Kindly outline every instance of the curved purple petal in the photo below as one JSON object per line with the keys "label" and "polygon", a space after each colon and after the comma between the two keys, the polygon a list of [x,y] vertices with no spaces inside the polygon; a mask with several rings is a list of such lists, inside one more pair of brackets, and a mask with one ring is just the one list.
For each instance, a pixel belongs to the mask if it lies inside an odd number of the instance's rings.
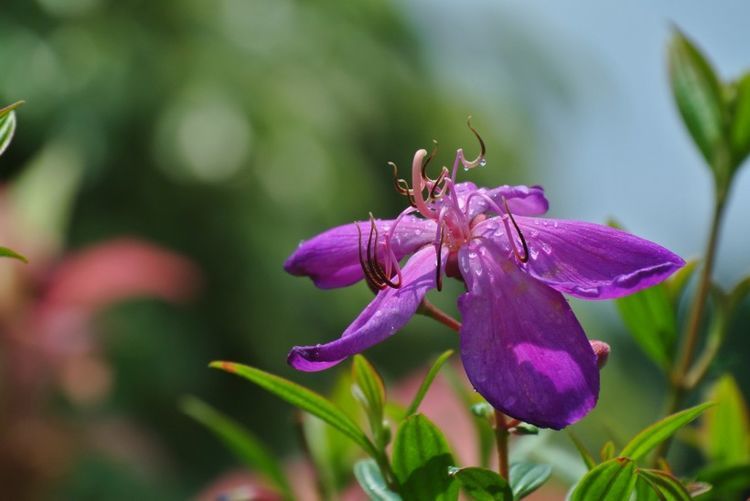
{"label": "curved purple petal", "polygon": [[583,222],[524,217],[518,216],[516,220],[524,235],[529,247],[529,262],[521,266],[532,276],[559,291],[585,299],[609,299],[628,295],[661,282],[685,264],[684,260],[670,251],[652,242],[611,227]]}
{"label": "curved purple petal", "polygon": [[[358,245],[359,241],[356,222],[330,229],[300,244],[298,248],[285,262],[284,269],[289,273],[296,276],[309,276],[318,287],[326,289],[351,285],[364,278],[359,260]],[[435,236],[436,226],[434,221],[421,219],[411,216],[404,216],[397,226],[391,243],[397,259],[401,259],[426,243],[432,242]],[[376,220],[379,236],[379,257],[385,238],[385,234],[393,224],[394,220]],[[365,245],[369,234],[370,221],[359,223]]]}
{"label": "curved purple petal", "polygon": [[462,361],[468,377],[474,387],[492,406],[510,416],[538,426],[560,429],[584,417],[596,405],[599,388],[599,374],[596,357],[580,325],[562,295],[521,271],[493,241],[481,240],[462,247],[459,252],[459,263],[468,291],[458,299],[463,322],[460,336]]}
{"label": "curved purple petal", "polygon": [[[426,293],[436,285],[436,255],[434,246],[428,246],[418,251],[411,257],[402,271],[403,286],[397,289],[387,288],[380,291],[375,298],[345,331],[340,338],[327,344],[292,348],[288,356],[288,363],[300,371],[320,371],[335,365],[351,355],[361,352],[393,335],[397,330],[404,326],[415,313]],[[443,252],[443,258],[449,253]]]}
{"label": "curved purple petal", "polygon": [[[480,191],[486,193],[498,206],[503,207],[502,199],[505,198],[513,214],[532,216],[545,214],[550,206],[544,194],[544,189],[540,186],[532,186],[518,185],[514,186],[508,185],[504,185],[490,190],[483,188],[474,191]],[[468,218],[472,219],[477,215],[489,210],[489,205],[486,199],[474,196],[471,200],[467,214]]]}

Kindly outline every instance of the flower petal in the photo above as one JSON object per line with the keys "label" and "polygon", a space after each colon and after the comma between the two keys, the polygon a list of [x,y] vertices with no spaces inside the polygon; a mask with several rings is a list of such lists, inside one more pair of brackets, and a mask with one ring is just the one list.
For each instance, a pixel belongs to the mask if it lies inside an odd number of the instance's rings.
{"label": "flower petal", "polygon": [[[504,185],[493,189],[480,188],[478,191],[486,193],[495,203],[501,207],[503,206],[502,198],[505,198],[513,214],[531,216],[545,214],[550,206],[544,194],[544,189],[540,186],[532,186],[518,185],[514,186],[508,185]],[[489,210],[489,205],[484,197],[474,197],[470,203],[469,209],[467,215],[469,219],[473,219],[477,215]]]}
{"label": "flower petal", "polygon": [[[426,293],[436,285],[436,255],[434,246],[428,246],[416,252],[409,260],[402,271],[403,285],[399,289],[388,288],[381,290],[375,298],[345,331],[340,338],[327,344],[292,348],[288,356],[288,363],[300,371],[319,371],[337,364],[349,356],[360,352],[388,338],[407,323],[415,313]],[[444,257],[449,253],[443,252]]]}
{"label": "flower petal", "polygon": [[685,264],[684,260],[670,251],[652,242],[611,227],[583,222],[524,217],[518,216],[516,220],[524,235],[529,247],[529,261],[522,267],[532,276],[561,292],[586,299],[609,299],[628,295],[661,282]]}
{"label": "flower petal", "polygon": [[560,429],[584,417],[596,404],[599,388],[599,374],[596,357],[579,323],[561,294],[525,274],[495,242],[484,240],[473,242],[459,250],[459,262],[468,291],[459,298],[459,309],[462,315],[461,342],[461,355],[465,370],[473,386],[495,408],[514,418],[539,426]]}
{"label": "flower petal", "polygon": [[[309,276],[319,288],[332,288],[348,286],[364,278],[359,259],[357,223],[353,223],[333,228],[301,243],[297,250],[288,258],[283,267],[290,274],[298,276]],[[434,221],[421,219],[411,216],[406,216],[401,219],[396,229],[391,243],[397,259],[401,259],[421,246],[432,241],[435,237],[436,225]],[[385,239],[385,234],[393,224],[394,220],[376,220],[379,237],[379,250]],[[370,221],[358,223],[362,232],[365,245],[370,229]]]}

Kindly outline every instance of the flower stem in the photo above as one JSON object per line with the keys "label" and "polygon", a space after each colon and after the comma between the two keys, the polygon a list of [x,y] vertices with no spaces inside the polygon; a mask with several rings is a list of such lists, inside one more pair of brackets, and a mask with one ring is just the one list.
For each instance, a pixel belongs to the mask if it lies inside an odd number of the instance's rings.
{"label": "flower stem", "polygon": [[[691,370],[699,340],[708,298],[711,288],[711,280],[719,237],[722,218],[724,211],[726,196],[719,194],[715,203],[709,238],[706,249],[704,262],[699,281],[697,290],[690,313],[683,345],[680,351],[680,357],[675,366],[670,378],[670,392],[666,415],[671,415],[680,409],[686,396],[701,381],[698,379],[688,380],[688,376]],[[660,444],[654,455],[655,460],[666,456],[672,440],[666,440]]]}
{"label": "flower stem", "polygon": [[418,312],[432,318],[456,332],[460,331],[461,323],[424,298],[419,307]]}
{"label": "flower stem", "polygon": [[508,483],[510,482],[509,471],[508,448],[509,426],[505,414],[496,409],[495,412],[495,436],[498,458],[498,472]]}

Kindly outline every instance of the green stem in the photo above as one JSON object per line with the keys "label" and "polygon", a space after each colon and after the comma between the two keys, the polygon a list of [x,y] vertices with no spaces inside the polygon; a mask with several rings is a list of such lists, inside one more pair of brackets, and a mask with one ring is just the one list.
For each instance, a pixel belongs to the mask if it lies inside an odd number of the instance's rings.
{"label": "green stem", "polygon": [[[681,408],[684,399],[699,381],[688,381],[687,377],[690,372],[698,345],[703,320],[711,287],[711,278],[715,261],[722,218],[724,212],[726,196],[720,193],[717,197],[710,229],[710,233],[706,249],[704,263],[699,280],[698,287],[691,309],[683,345],[680,351],[680,356],[670,377],[670,393],[667,408],[666,415],[674,414]],[[655,460],[661,457],[665,457],[671,444],[671,440],[666,440],[660,444],[654,455]]]}
{"label": "green stem", "polygon": [[495,409],[495,435],[498,458],[498,473],[510,484],[509,470],[508,439],[509,436],[507,417],[500,411]]}

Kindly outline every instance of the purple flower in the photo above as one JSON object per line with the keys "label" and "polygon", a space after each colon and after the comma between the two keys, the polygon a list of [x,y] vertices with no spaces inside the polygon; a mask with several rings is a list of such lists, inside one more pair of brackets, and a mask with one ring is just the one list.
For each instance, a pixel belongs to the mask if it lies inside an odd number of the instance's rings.
{"label": "purple flower", "polygon": [[[451,173],[445,167],[434,181],[426,175],[426,150],[416,152],[412,166],[412,187],[404,179],[395,179],[397,190],[410,198],[411,205],[394,220],[373,220],[336,227],[301,244],[285,263],[285,270],[294,275],[309,276],[319,288],[346,287],[364,278],[378,294],[337,340],[313,346],[293,347],[287,359],[292,366],[303,371],[321,371],[388,338],[408,322],[429,290],[440,287],[443,274],[463,280],[467,291],[457,299],[461,315],[460,348],[463,365],[471,384],[491,405],[512,417],[539,426],[560,429],[581,419],[597,404],[599,388],[597,357],[562,293],[585,299],[610,299],[630,294],[658,283],[685,264],[679,256],[654,243],[613,228],[582,222],[540,218],[549,208],[542,187],[502,186],[493,189],[477,188],[473,183],[455,183],[457,169],[461,164],[465,170],[484,164],[484,150],[475,161],[467,161],[459,148]],[[402,269],[399,262],[410,254]]]}

